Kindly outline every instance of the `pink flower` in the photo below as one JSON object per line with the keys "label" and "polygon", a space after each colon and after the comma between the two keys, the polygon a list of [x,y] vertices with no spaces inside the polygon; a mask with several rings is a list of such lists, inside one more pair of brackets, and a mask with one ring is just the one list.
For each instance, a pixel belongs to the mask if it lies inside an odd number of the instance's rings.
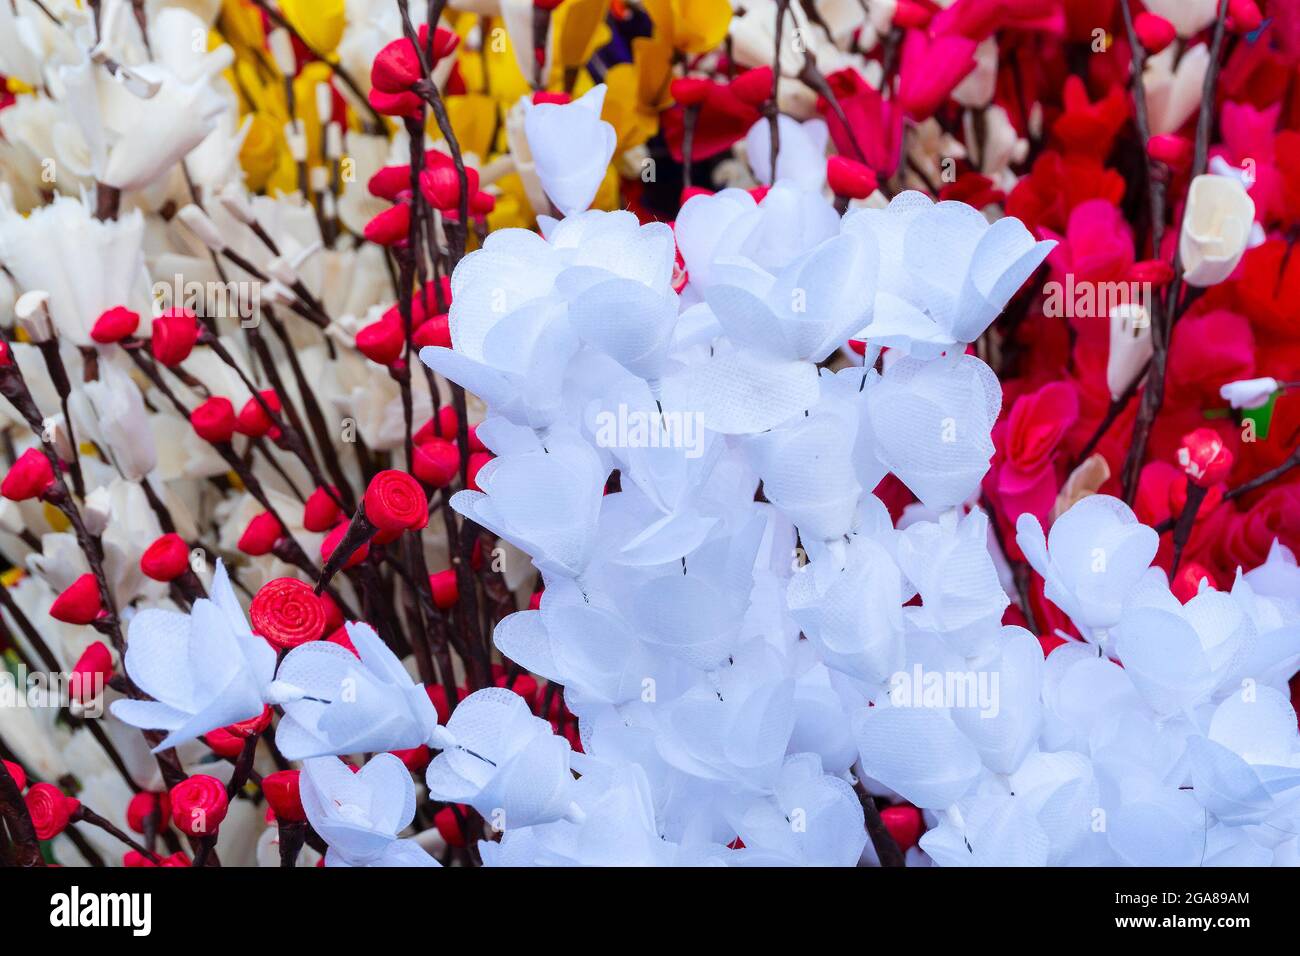
{"label": "pink flower", "polygon": [[898,97],[908,117],[918,121],[933,115],[951,94],[953,90],[976,66],[974,55],[977,45],[976,41],[962,36],[943,36],[930,38],[918,30],[907,31],[903,44],[899,74],[900,80]]}
{"label": "pink flower", "polygon": [[1075,385],[1066,381],[1055,381],[1017,399],[994,438],[1003,454],[994,485],[1003,516],[1013,521],[1022,513],[1034,514],[1045,525],[1055,501],[1059,486],[1054,461],[1063,438],[1079,416],[1079,400]]}

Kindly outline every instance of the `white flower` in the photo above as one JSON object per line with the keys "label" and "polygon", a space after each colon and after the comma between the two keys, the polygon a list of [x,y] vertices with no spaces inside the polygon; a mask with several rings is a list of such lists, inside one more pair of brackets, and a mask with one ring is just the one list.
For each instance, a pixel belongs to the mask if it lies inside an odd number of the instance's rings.
{"label": "white flower", "polygon": [[1068,614],[1087,636],[1092,629],[1106,629],[1118,624],[1124,599],[1150,565],[1158,546],[1158,537],[1150,527],[1140,524],[1130,508],[1119,500],[1102,494],[1085,497],[1057,519],[1046,539],[1036,517],[1022,514],[1017,521],[1017,542],[1031,565],[1044,579],[1046,596]]}
{"label": "white flower", "polygon": [[607,87],[600,84],[572,103],[562,105],[551,103],[536,104],[528,111],[525,121],[528,143],[537,172],[546,193],[563,215],[572,216],[587,210],[591,205],[605,176],[616,145],[617,137],[613,126],[599,119]]}
{"label": "white flower", "polygon": [[145,408],[141,392],[127,373],[112,362],[101,360],[98,379],[84,383],[83,387],[73,393],[70,401],[76,420],[78,437],[92,440],[105,451],[121,475],[131,481],[140,481],[153,470],[157,463],[157,451],[149,424],[150,416]]}
{"label": "white flower", "polygon": [[1269,377],[1262,377],[1253,379],[1239,380],[1223,385],[1220,389],[1220,395],[1236,409],[1253,409],[1262,407],[1281,387],[1276,379]]}
{"label": "white flower", "polygon": [[209,599],[197,599],[189,614],[146,608],[133,617],[129,626],[124,664],[129,678],[155,700],[116,700],[111,706],[112,714],[135,727],[169,731],[155,751],[165,750],[214,730],[259,715],[270,698],[269,690],[275,667],[275,653],[269,644],[252,633],[232,588],[223,563],[218,559]]}
{"label": "white flower", "polygon": [[1239,263],[1248,245],[1255,215],[1255,204],[1238,178],[1206,174],[1195,178],[1190,185],[1179,247],[1187,284],[1203,288],[1226,280]]}
{"label": "white flower", "polygon": [[778,118],[779,151],[775,179],[771,167],[771,128],[767,118],[760,118],[750,129],[746,137],[746,155],[756,180],[761,183],[791,181],[802,191],[815,192],[821,190],[826,183],[826,158],[829,130],[824,119],[816,118],[800,122],[782,113]]}
{"label": "white flower", "polygon": [[53,202],[24,217],[0,205],[0,257],[23,289],[49,292],[49,310],[59,335],[79,346],[93,346],[89,332],[104,310],[123,305],[147,316],[150,311],[142,248],[145,221],[138,210],[113,221],[97,221],[81,201],[57,196]]}
{"label": "white flower", "polygon": [[413,681],[397,657],[368,625],[348,622],[345,626],[358,654],[330,641],[310,641],[292,649],[280,663],[271,691],[286,713],[276,732],[277,745],[288,760],[328,755],[412,749],[427,744],[437,747],[448,746],[449,739],[437,722],[437,714],[423,685]]}
{"label": "white flower", "polygon": [[948,201],[934,203],[922,193],[908,191],[895,197],[886,210],[861,209],[844,218],[841,232],[856,235],[874,235],[881,257],[879,292],[873,321],[856,337],[869,339],[873,344],[898,347],[927,357],[977,339],[1055,246],[1054,241],[1036,241],[1019,220],[1006,216],[991,225],[978,211],[963,203]]}
{"label": "white flower", "polygon": [[1199,108],[1205,78],[1210,58],[1207,44],[1200,43],[1178,56],[1175,44],[1156,55],[1147,58],[1143,79],[1146,95],[1151,136],[1176,133]]}
{"label": "white flower", "polygon": [[1144,369],[1154,350],[1151,334],[1151,317],[1145,306],[1139,303],[1124,303],[1113,308],[1110,313],[1110,332],[1106,374],[1107,385],[1112,399],[1117,400],[1129,388]]}
{"label": "white flower", "polygon": [[565,739],[554,735],[548,722],[532,715],[521,696],[502,688],[488,688],[469,695],[455,707],[447,728],[457,743],[437,756],[428,767],[426,781],[433,799],[471,804],[497,829],[532,826],[565,818],[579,824],[585,816],[573,800],[574,781],[569,768],[571,750]]}
{"label": "white flower", "polygon": [[377,754],[355,774],[337,757],[316,758],[305,761],[300,780],[300,789],[303,808],[312,827],[329,846],[325,859],[326,866],[437,867],[438,863],[412,839],[398,839],[398,834],[412,823],[415,812],[415,788],[409,772],[399,759],[390,753]]}

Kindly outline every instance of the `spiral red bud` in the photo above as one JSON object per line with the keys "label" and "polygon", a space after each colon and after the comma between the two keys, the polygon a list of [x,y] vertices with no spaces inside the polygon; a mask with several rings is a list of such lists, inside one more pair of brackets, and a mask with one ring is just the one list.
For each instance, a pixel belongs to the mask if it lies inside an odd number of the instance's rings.
{"label": "spiral red bud", "polygon": [[187,835],[197,837],[207,836],[215,833],[228,812],[228,801],[225,785],[214,777],[203,774],[195,774],[173,787],[170,792],[172,819],[177,828]]}
{"label": "spiral red bud", "polygon": [[325,610],[311,587],[304,582],[291,578],[278,578],[267,583],[257,592],[250,606],[250,619],[253,631],[261,636],[278,649],[286,650],[322,637],[326,622]]}

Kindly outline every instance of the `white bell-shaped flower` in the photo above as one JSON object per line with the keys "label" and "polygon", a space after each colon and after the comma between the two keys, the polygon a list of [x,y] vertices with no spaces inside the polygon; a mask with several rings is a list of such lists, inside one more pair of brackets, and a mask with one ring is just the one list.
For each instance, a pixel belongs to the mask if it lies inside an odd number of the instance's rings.
{"label": "white bell-shaped flower", "polygon": [[954,803],[974,784],[982,770],[979,754],[969,739],[952,720],[947,708],[929,706],[913,701],[915,706],[890,706],[877,702],[876,706],[864,708],[853,718],[863,771],[872,778],[921,808],[943,809]]}
{"label": "white bell-shaped flower", "polygon": [[600,118],[607,88],[602,84],[594,87],[579,99],[567,104],[542,103],[531,106],[525,117],[526,136],[539,179],[547,195],[564,216],[572,216],[587,210],[591,205],[607,172],[617,141],[615,128]]}
{"label": "white bell-shaped flower", "polygon": [[1045,596],[1066,612],[1087,637],[1091,629],[1107,629],[1118,623],[1124,599],[1149,567],[1158,547],[1158,537],[1152,529],[1139,523],[1132,510],[1123,502],[1110,496],[1094,495],[1081,499],[1056,520],[1046,538],[1036,517],[1025,513],[1017,520],[1017,542],[1033,569],[1045,579]]}
{"label": "white bell-shaped flower", "polygon": [[1179,246],[1185,281],[1191,286],[1205,287],[1217,284],[1228,278],[1240,261],[1247,247],[1255,217],[1255,205],[1239,177],[1204,174],[1194,178],[1189,189]]}
{"label": "white bell-shaped flower", "polygon": [[910,191],[897,195],[885,210],[861,209],[844,218],[841,232],[851,235],[873,235],[881,252],[881,276],[874,320],[856,337],[869,339],[873,344],[900,348],[921,356],[931,356],[977,340],[1054,247],[1054,241],[1037,241],[1019,220],[1007,216],[990,225],[981,213],[965,203],[947,201],[934,203],[922,193]]}
{"label": "white bell-shaped flower", "polygon": [[789,756],[785,759],[771,797],[746,803],[728,816],[746,848],[780,855],[789,866],[855,866],[867,840],[862,806],[852,788],[844,779],[824,774],[821,760],[814,754],[803,753]]}
{"label": "white bell-shaped flower", "polygon": [[276,732],[277,745],[287,759],[411,749],[427,744],[441,748],[448,743],[424,686],[413,680],[403,665],[368,624],[348,622],[345,626],[357,654],[338,644],[327,641],[313,641],[296,646],[281,660],[272,691],[285,710]]}
{"label": "white bell-shaped flower", "polygon": [[571,749],[565,738],[554,735],[550,723],[532,715],[522,697],[504,688],[486,688],[469,695],[454,709],[447,728],[456,743],[435,757],[427,769],[426,782],[433,799],[471,804],[498,830],[535,826],[564,818],[580,823],[584,815],[573,799],[574,780],[570,770]]}
{"label": "white bell-shaped flower", "polygon": [[482,491],[460,491],[450,500],[453,508],[525,551],[543,572],[573,579],[581,578],[594,552],[597,522],[606,475],[598,455],[584,441],[565,439],[551,443],[546,449],[495,458],[483,465],[476,480]]}
{"label": "white bell-shaped flower", "polygon": [[154,699],[149,701],[125,699],[112,702],[112,714],[134,727],[169,731],[154,752],[169,749],[213,730],[258,716],[272,699],[270,688],[275,669],[275,652],[267,642],[253,634],[231,586],[223,562],[217,561],[210,598],[195,601],[189,614],[147,608],[134,615],[129,626],[124,664],[130,680]]}
{"label": "white bell-shaped flower", "polygon": [[977,489],[995,449],[990,436],[1002,404],[1001,385],[989,367],[973,356],[954,355],[940,361],[926,362],[908,358],[891,364],[879,382],[868,406],[871,426],[877,441],[876,456],[931,509],[939,512],[965,502]]}
{"label": "white bell-shaped flower", "polygon": [[1287,805],[1292,815],[1300,781],[1300,742],[1294,710],[1286,696],[1271,687],[1246,687],[1221,702],[1212,715],[1206,736],[1194,736],[1187,742],[1194,796],[1220,820],[1234,824],[1260,823]]}
{"label": "white bell-shaped flower", "polygon": [[375,756],[356,772],[336,757],[320,757],[305,761],[300,780],[300,791],[303,808],[312,828],[329,846],[325,859],[325,866],[434,867],[441,865],[412,839],[399,839],[398,834],[409,826],[414,818],[416,804],[414,783],[406,766],[395,755],[384,753]]}

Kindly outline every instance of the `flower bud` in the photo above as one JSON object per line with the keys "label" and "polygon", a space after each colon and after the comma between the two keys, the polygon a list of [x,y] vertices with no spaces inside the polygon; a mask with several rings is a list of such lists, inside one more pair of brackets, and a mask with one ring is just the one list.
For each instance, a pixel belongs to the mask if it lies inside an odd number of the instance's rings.
{"label": "flower bud", "polygon": [[75,664],[70,675],[70,690],[73,697],[83,703],[88,703],[100,694],[109,679],[113,676],[114,670],[112,654],[104,643],[97,641],[89,645]]}
{"label": "flower bud", "polygon": [[50,616],[62,622],[77,625],[86,625],[92,623],[103,611],[99,586],[94,574],[88,572],[82,575],[55,599],[49,610]]}
{"label": "flower bud", "polygon": [[1225,445],[1221,436],[1211,428],[1199,428],[1184,436],[1177,454],[1178,462],[1192,483],[1205,488],[1224,482],[1231,471],[1234,461],[1233,453]]}
{"label": "flower bud", "polygon": [[324,533],[333,527],[339,520],[341,516],[341,510],[332,496],[323,488],[316,488],[305,502],[302,524],[307,531],[315,533]]}
{"label": "flower bud", "polygon": [[170,796],[172,819],[177,828],[189,836],[200,837],[214,834],[228,812],[228,801],[225,785],[211,775],[197,774],[191,776],[171,789]]}
{"label": "flower bud", "polygon": [[30,448],[22,453],[0,483],[0,495],[14,501],[22,501],[40,497],[55,485],[55,476],[48,458],[40,449]]}
{"label": "flower bud", "polygon": [[157,538],[143,553],[140,560],[140,567],[145,576],[155,581],[170,582],[183,574],[189,567],[190,552],[185,542],[178,534],[168,533]]}
{"label": "flower bud", "polygon": [[457,578],[454,569],[446,569],[429,576],[429,583],[435,606],[443,610],[451,609],[458,603],[459,597]]}
{"label": "flower bud", "polygon": [[417,530],[426,526],[428,522],[428,502],[426,494],[415,479],[405,472],[390,469],[377,473],[368,485],[364,498],[365,517],[381,531],[398,533],[408,530]]}
{"label": "flower bud", "polygon": [[37,783],[30,788],[25,796],[26,805],[38,838],[43,841],[53,839],[65,830],[72,817],[80,808],[80,802],[66,795],[54,785],[46,783]]}
{"label": "flower bud", "polygon": [[[25,790],[27,783],[27,779],[26,774],[22,767],[16,763],[6,760],[0,760],[6,770],[14,781],[19,791]],[[440,722],[443,722],[440,717]]]}
{"label": "flower bud", "polygon": [[190,421],[196,433],[202,438],[214,444],[228,443],[234,435],[236,424],[236,418],[232,403],[225,397],[215,396],[206,400],[191,412]]}
{"label": "flower bud", "polygon": [[199,328],[196,313],[186,308],[172,308],[153,320],[151,334],[151,350],[156,360],[167,367],[173,367],[184,361],[191,353],[199,335]]}
{"label": "flower bud", "polygon": [[875,192],[877,185],[877,177],[871,169],[863,164],[843,156],[831,156],[827,162],[827,175],[828,185],[836,195],[859,200],[866,199]]}
{"label": "flower bud", "polygon": [[262,781],[262,791],[277,820],[283,822],[305,822],[306,816],[302,804],[299,790],[300,770],[283,770],[266,775]]}
{"label": "flower bud", "polygon": [[409,239],[410,221],[410,206],[403,201],[379,213],[365,226],[364,235],[367,240],[378,245],[390,246]]}
{"label": "flower bud", "polygon": [[1134,18],[1134,29],[1140,43],[1148,54],[1153,55],[1160,53],[1174,41],[1177,34],[1174,26],[1167,19],[1147,11],[1143,11]]}
{"label": "flower bud", "polygon": [[157,812],[159,816],[158,825],[160,829],[166,826],[171,814],[169,795],[165,792],[142,791],[133,795],[127,806],[126,815],[128,826],[136,833],[144,834],[146,822],[151,815]]}
{"label": "flower bud", "polygon": [[459,469],[460,457],[456,446],[447,440],[435,437],[431,437],[425,441],[415,446],[412,465],[415,475],[422,481],[435,488],[445,487],[454,479]]}
{"label": "flower bud", "polygon": [[270,553],[278,542],[284,535],[284,531],[279,522],[270,512],[261,512],[249,521],[236,546],[241,552],[251,556],[263,556]]}
{"label": "flower bud", "polygon": [[320,638],[324,632],[326,620],[325,610],[310,585],[292,578],[279,578],[269,582],[258,591],[251,603],[249,613],[252,630],[278,649],[286,650]]}
{"label": "flower bud", "polygon": [[104,311],[96,321],[90,332],[91,340],[101,344],[111,344],[133,335],[139,326],[140,314],[121,306]]}
{"label": "flower bud", "polygon": [[382,319],[360,329],[356,336],[356,347],[362,354],[375,363],[389,367],[400,358],[405,348],[405,335],[402,326],[398,323]]}

